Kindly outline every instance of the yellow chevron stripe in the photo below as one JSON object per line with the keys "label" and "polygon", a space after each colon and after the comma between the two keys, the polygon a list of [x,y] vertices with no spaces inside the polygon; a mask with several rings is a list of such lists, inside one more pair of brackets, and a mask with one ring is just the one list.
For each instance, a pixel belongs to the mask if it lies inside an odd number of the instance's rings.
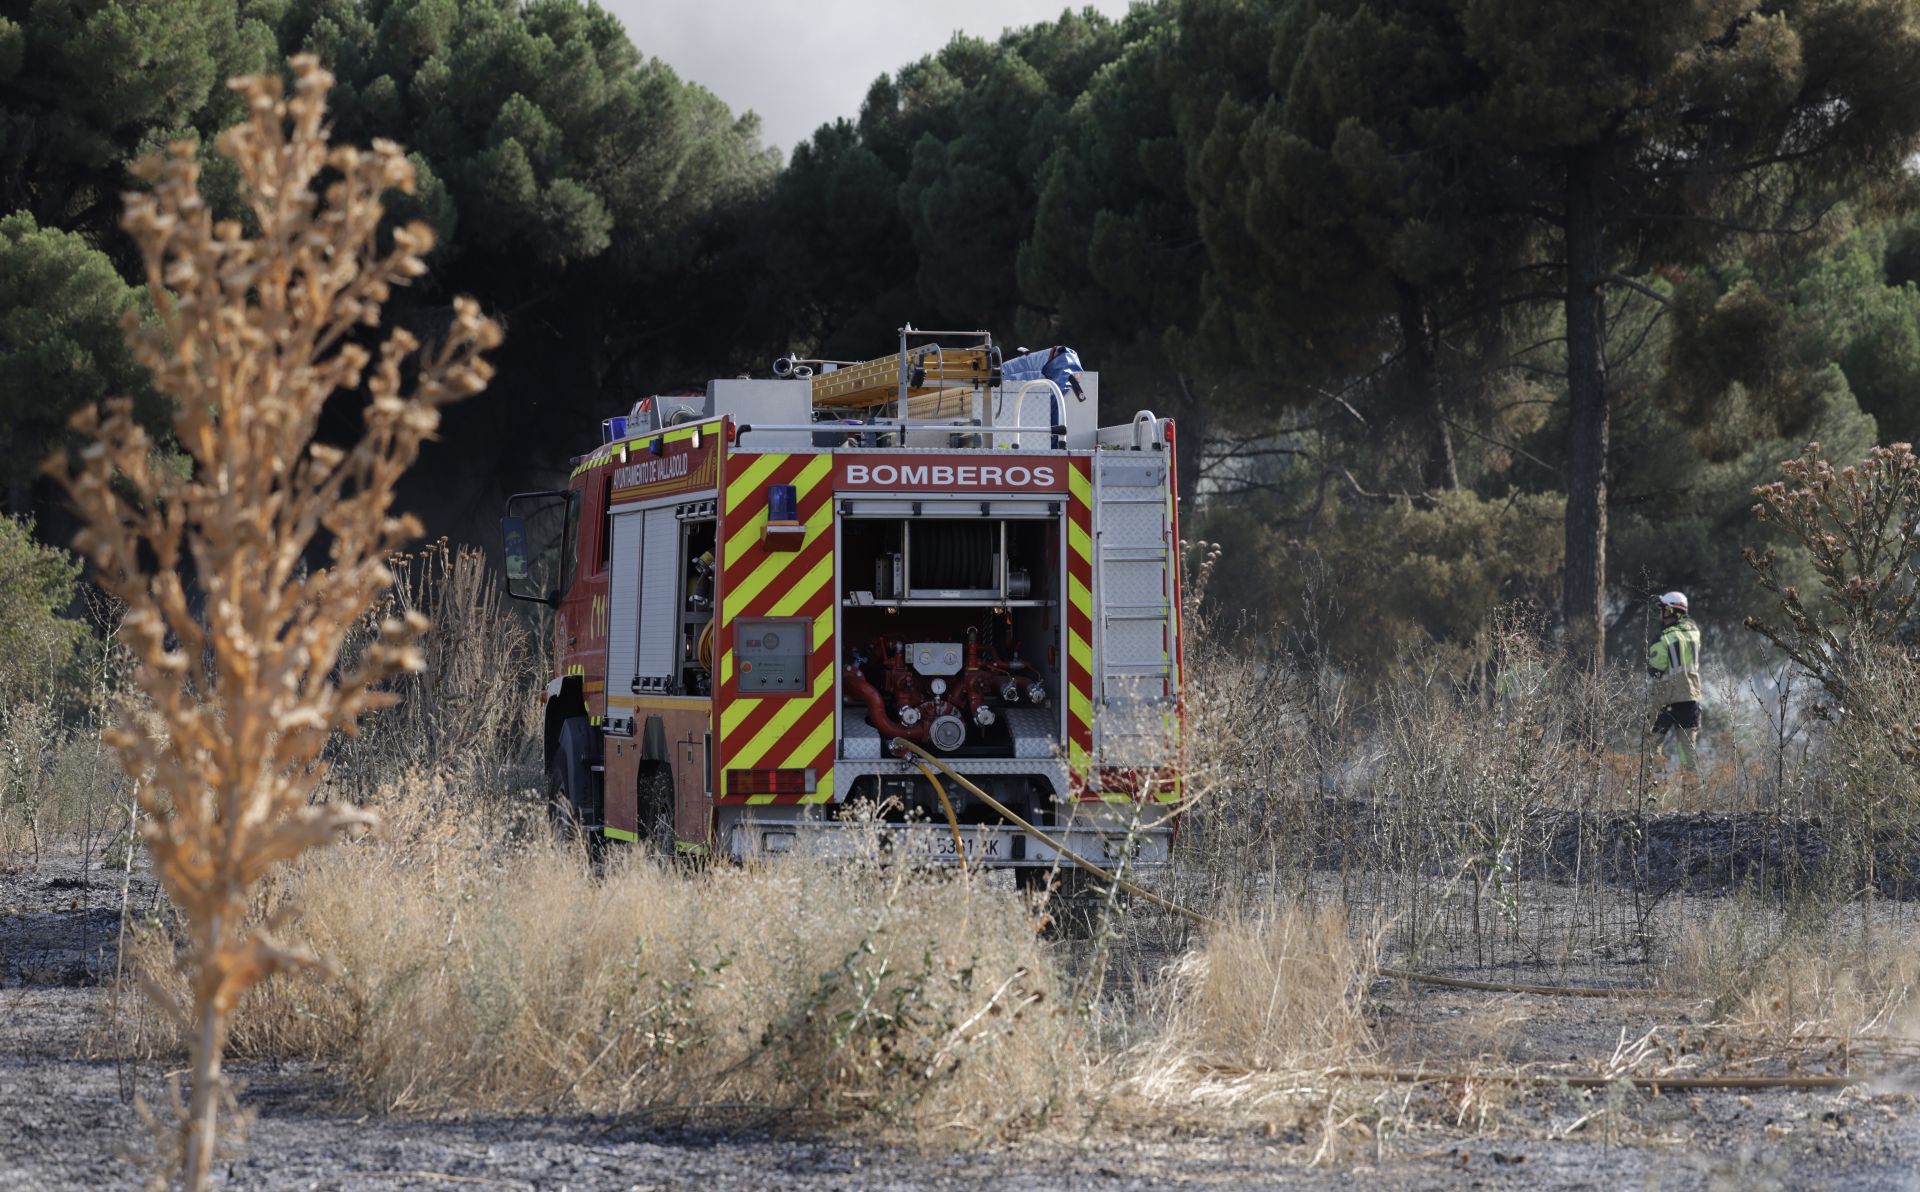
{"label": "yellow chevron stripe", "polygon": [[[775,759],[770,763],[772,768],[805,769],[826,749],[833,736],[833,717],[829,715],[822,719],[820,723],[798,747],[784,759]],[[816,773],[816,785],[823,785],[823,780]]]}
{"label": "yellow chevron stripe", "polygon": [[1089,532],[1076,522],[1069,521],[1068,538],[1070,549],[1081,559],[1091,564],[1092,560],[1091,539]]}
{"label": "yellow chevron stripe", "polygon": [[764,805],[773,803],[777,796],[772,794],[757,794],[748,796],[747,801],[748,805]]}
{"label": "yellow chevron stripe", "polygon": [[720,679],[723,684],[731,682],[734,676],[734,656],[732,650],[728,649],[722,655],[720,661]]}
{"label": "yellow chevron stripe", "polygon": [[1092,503],[1092,484],[1090,472],[1070,464],[1067,468],[1069,489],[1071,496],[1090,507]]}
{"label": "yellow chevron stripe", "polygon": [[747,743],[728,759],[729,768],[775,768],[767,756],[775,744],[805,716],[818,711],[813,700],[801,697],[790,697]]}
{"label": "yellow chevron stripe", "polygon": [[769,616],[790,616],[804,613],[819,595],[821,590],[830,580],[833,572],[833,556],[830,552],[821,558],[807,574],[794,581],[792,589],[774,603]]}
{"label": "yellow chevron stripe", "polygon": [[1091,724],[1093,713],[1092,701],[1089,695],[1083,691],[1075,690],[1069,693],[1069,714],[1077,721],[1084,724]]}
{"label": "yellow chevron stripe", "polygon": [[[805,711],[817,707],[820,697],[832,688],[833,667],[824,667],[816,677],[811,696],[777,696],[783,705],[776,715],[737,757],[758,756],[752,747],[758,744],[760,753],[773,742],[766,737],[778,726],[782,733]],[[723,740],[734,732],[763,700],[759,698],[748,697],[730,701],[722,714],[721,733]],[[817,648],[820,624],[816,621],[810,640],[809,649]],[[750,768],[750,764],[729,756],[728,767]],[[772,739],[777,740],[779,733],[775,733]]]}
{"label": "yellow chevron stripe", "polygon": [[1092,658],[1090,646],[1086,640],[1077,632],[1069,632],[1069,658],[1077,664],[1090,676],[1092,670]]}
{"label": "yellow chevron stripe", "polygon": [[742,502],[760,488],[770,473],[784,462],[787,456],[782,454],[756,456],[743,473],[728,478],[727,485],[726,510],[731,515]]}
{"label": "yellow chevron stripe", "polygon": [[[724,597],[731,616],[759,596],[770,583],[792,568],[798,556],[796,552],[770,550],[748,576],[726,592]],[[763,513],[757,515],[727,546],[729,560],[739,558],[744,551],[758,550],[757,538],[767,522]],[[810,540],[830,529],[832,514],[831,501],[822,504],[806,522],[806,539]]]}

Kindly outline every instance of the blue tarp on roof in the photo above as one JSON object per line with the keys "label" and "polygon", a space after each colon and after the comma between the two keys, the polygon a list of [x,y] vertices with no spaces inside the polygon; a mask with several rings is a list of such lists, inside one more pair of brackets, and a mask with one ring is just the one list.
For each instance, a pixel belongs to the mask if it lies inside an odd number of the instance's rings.
{"label": "blue tarp on roof", "polygon": [[1016,384],[1024,381],[1043,378],[1052,381],[1064,391],[1068,388],[1068,377],[1085,371],[1075,349],[1064,346],[1056,346],[1035,351],[1003,361],[1002,370],[1003,383]]}

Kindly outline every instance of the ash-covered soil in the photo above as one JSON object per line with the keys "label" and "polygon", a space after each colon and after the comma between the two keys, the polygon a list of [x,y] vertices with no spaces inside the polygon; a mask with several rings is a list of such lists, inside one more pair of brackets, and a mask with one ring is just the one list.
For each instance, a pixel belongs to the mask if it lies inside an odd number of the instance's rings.
{"label": "ash-covered soil", "polygon": [[[1615,1091],[1513,1090],[1459,1083],[1377,1086],[1360,1116],[1339,1122],[1331,1145],[1322,1122],[1247,1116],[1228,1123],[1187,1109],[1104,1111],[1087,1123],[1012,1145],[921,1147],[862,1137],[789,1137],[763,1130],[709,1129],[582,1117],[485,1117],[425,1121],[342,1112],[325,1074],[291,1066],[243,1065],[233,1070],[254,1120],[245,1152],[216,1171],[219,1186],[234,1188],[810,1189],[1263,1187],[1334,1188],[1913,1188],[1920,1175],[1920,1113],[1896,1071],[1873,1090],[1645,1095]],[[130,1066],[97,1056],[89,1041],[107,1019],[124,875],[86,873],[74,857],[0,871],[0,1190],[136,1187],[137,1170],[120,1156],[147,1137],[130,1103],[135,1092],[157,1101],[168,1074],[153,1065]],[[1653,1027],[1683,1038],[1689,1009],[1667,1003],[1576,1001],[1379,984],[1373,992],[1383,1065],[1475,1057],[1505,1067],[1601,1057]],[[135,914],[153,906],[152,884],[136,874],[126,891]]]}
{"label": "ash-covered soil", "polygon": [[[1506,839],[1501,859],[1520,877],[1562,882],[1597,879],[1610,885],[1635,887],[1657,894],[1682,893],[1713,896],[1746,893],[1780,894],[1857,885],[1866,844],[1818,818],[1754,811],[1659,812],[1641,815],[1628,812],[1557,809],[1528,811],[1523,831],[1508,816],[1477,826],[1466,822],[1404,821],[1396,807],[1364,798],[1329,799],[1308,821],[1310,830],[1289,845],[1320,869],[1380,865],[1412,866],[1434,875],[1451,874],[1486,851],[1487,840]],[[1882,831],[1873,842],[1872,880],[1879,897],[1903,900],[1920,899],[1920,867],[1913,861],[1917,842],[1910,831]]]}

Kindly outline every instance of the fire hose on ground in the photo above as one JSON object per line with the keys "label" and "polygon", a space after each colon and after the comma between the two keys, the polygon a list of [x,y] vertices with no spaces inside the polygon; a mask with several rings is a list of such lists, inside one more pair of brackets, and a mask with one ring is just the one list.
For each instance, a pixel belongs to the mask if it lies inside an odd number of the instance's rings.
{"label": "fire hose on ground", "polygon": [[[1106,881],[1150,903],[1203,926],[1224,927],[1225,921],[1180,905],[1094,863],[1005,806],[938,757],[910,740],[896,738],[891,744],[896,753],[909,752],[921,760],[912,762],[932,781],[948,818],[958,851],[962,842],[955,814],[943,788],[928,768],[929,764],[1009,822],[1101,880]],[[1585,987],[1492,982],[1442,976],[1382,966],[1376,970],[1381,976],[1422,984],[1481,991],[1518,993],[1548,996],[1631,999],[1642,998],[1684,998],[1694,996],[1685,993],[1610,987]]]}
{"label": "fire hose on ground", "polygon": [[[1508,1084],[1561,1085],[1574,1088],[1598,1088],[1624,1082],[1642,1090],[1810,1090],[1843,1088],[1865,1083],[1864,1078],[1844,1075],[1614,1077],[1574,1074],[1521,1073],[1464,1075],[1399,1069],[1354,1068],[1329,1071],[1328,1076],[1402,1083],[1427,1083],[1468,1079]],[[1180,905],[1094,863],[1011,810],[938,757],[908,739],[896,738],[891,747],[914,764],[933,786],[947,818],[960,866],[966,867],[966,852],[954,808],[934,769],[962,787],[1003,818],[1091,874],[1157,906],[1203,926],[1224,927],[1226,921]],[[1381,966],[1374,971],[1386,978],[1449,988],[1546,996],[1627,999],[1694,996],[1685,993],[1603,987],[1558,986],[1478,981]],[[1245,1074],[1251,1070],[1212,1067],[1214,1074]]]}

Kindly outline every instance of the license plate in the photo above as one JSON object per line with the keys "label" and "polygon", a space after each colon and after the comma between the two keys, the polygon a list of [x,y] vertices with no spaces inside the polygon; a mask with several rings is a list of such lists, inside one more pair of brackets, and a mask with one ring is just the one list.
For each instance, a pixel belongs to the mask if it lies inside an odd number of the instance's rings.
{"label": "license plate", "polygon": [[[966,849],[967,862],[1006,860],[1010,854],[1009,836],[1003,832],[963,834],[962,839]],[[954,838],[950,832],[928,833],[918,851],[922,855],[937,859],[953,859],[959,856]]]}

